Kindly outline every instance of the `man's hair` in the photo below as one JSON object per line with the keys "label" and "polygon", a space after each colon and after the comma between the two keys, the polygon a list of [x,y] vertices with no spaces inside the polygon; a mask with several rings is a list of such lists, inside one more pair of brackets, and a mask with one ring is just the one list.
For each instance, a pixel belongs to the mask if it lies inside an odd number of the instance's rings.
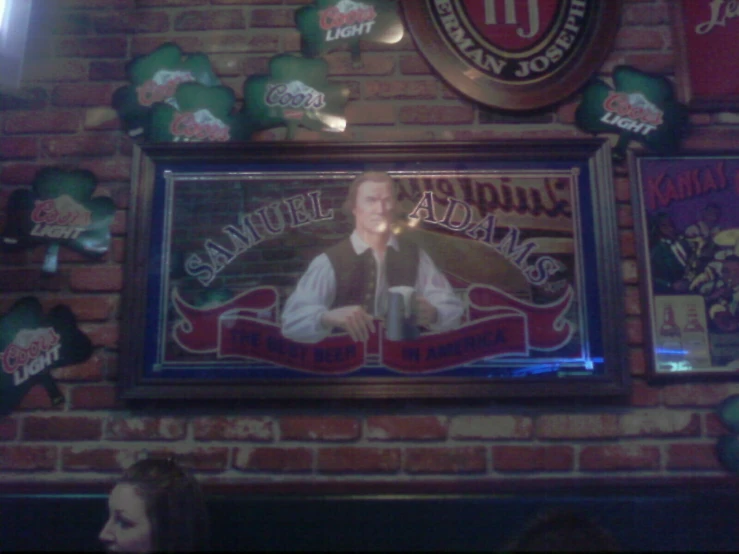
{"label": "man's hair", "polygon": [[161,459],[150,458],[136,462],[124,472],[119,483],[133,485],[143,500],[152,528],[152,544],[155,551],[166,552],[187,552],[202,551],[207,548],[209,531],[207,510],[201,489],[196,479],[175,462],[173,458]]}
{"label": "man's hair", "polygon": [[346,215],[353,216],[353,210],[356,205],[356,200],[359,187],[364,183],[369,181],[384,182],[390,183],[394,199],[397,194],[397,185],[388,173],[379,171],[368,171],[358,175],[350,184],[347,196],[342,206],[342,210]]}

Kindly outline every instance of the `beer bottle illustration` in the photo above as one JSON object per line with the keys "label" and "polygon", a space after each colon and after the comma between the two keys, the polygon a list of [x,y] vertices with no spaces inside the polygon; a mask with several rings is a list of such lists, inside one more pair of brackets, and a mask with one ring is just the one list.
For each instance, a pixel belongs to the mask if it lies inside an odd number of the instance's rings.
{"label": "beer bottle illustration", "polygon": [[665,372],[669,372],[678,370],[679,364],[684,358],[684,354],[681,330],[676,323],[674,309],[672,303],[666,303],[663,308],[662,323],[659,329],[657,351],[658,371]]}
{"label": "beer bottle illustration", "polygon": [[711,366],[709,347],[706,329],[702,325],[698,316],[698,311],[695,303],[689,303],[687,306],[687,322],[682,331],[682,340],[686,353],[687,358],[693,368],[705,368]]}

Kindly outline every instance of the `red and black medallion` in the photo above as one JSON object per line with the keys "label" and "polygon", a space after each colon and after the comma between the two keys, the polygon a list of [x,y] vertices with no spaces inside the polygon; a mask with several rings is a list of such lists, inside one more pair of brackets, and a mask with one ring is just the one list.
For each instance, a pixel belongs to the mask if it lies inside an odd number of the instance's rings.
{"label": "red and black medallion", "polygon": [[557,103],[576,91],[596,71],[608,53],[617,29],[620,4],[618,0],[603,2],[596,0],[410,0],[403,3],[407,25],[420,50],[427,60],[453,88],[475,100],[492,107],[513,110],[527,110],[540,108]]}

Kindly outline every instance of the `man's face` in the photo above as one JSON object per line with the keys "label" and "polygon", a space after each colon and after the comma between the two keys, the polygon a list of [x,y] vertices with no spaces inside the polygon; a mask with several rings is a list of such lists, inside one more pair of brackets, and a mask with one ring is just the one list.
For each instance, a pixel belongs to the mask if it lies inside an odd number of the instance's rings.
{"label": "man's face", "polygon": [[381,234],[388,232],[392,219],[392,215],[395,208],[395,199],[393,195],[392,185],[388,182],[371,180],[363,182],[358,188],[355,205],[352,211],[355,218],[355,228],[362,233]]}
{"label": "man's face", "polygon": [[739,262],[731,260],[724,263],[721,272],[723,277],[730,285],[734,286],[739,285]]}

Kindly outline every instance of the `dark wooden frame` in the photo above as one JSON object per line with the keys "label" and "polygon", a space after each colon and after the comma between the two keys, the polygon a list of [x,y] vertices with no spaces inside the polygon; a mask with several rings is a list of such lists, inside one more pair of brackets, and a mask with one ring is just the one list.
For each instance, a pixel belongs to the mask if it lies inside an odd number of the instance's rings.
{"label": "dark wooden frame", "polygon": [[[519,111],[539,109],[563,101],[586,83],[606,59],[611,49],[618,29],[621,9],[621,0],[612,0],[592,3],[591,8],[597,10],[596,16],[589,22],[585,36],[586,44],[576,43],[577,52],[555,71],[542,73],[539,78],[519,83],[489,76],[458,56],[437,29],[426,4],[431,0],[404,0],[402,4],[406,24],[420,51],[429,63],[451,87],[473,100],[494,108]],[[535,48],[546,49],[549,44],[536,44]],[[486,55],[488,50],[482,48]]]}
{"label": "dark wooden frame", "polygon": [[[695,8],[699,3],[692,0],[675,0],[671,4],[671,15],[673,22],[673,33],[675,48],[677,56],[676,81],[679,99],[688,105],[690,109],[702,111],[736,110],[739,106],[739,78],[735,77],[736,73],[736,58],[739,54],[739,48],[733,40],[717,40],[723,55],[728,56],[728,64],[722,68],[717,67],[718,59],[705,59],[703,64],[691,64],[689,57],[689,51],[698,52],[698,46],[694,43],[697,38],[695,30],[688,28],[687,19],[685,11],[686,2],[691,2],[691,7]],[[727,74],[732,76],[735,82],[735,89],[733,93],[723,95],[701,96],[695,92],[694,82],[702,77],[696,75],[696,70],[705,70],[707,69],[721,79],[726,79]],[[727,25],[737,29],[739,22],[729,19],[726,26],[717,26],[721,30],[726,31]],[[710,13],[710,2],[700,2],[701,8]]]}
{"label": "dark wooden frame", "polygon": [[[596,398],[624,396],[629,386],[623,324],[623,300],[614,194],[608,142],[600,139],[558,141],[501,141],[497,142],[321,144],[305,143],[154,144],[135,148],[131,206],[129,215],[123,310],[121,373],[123,397],[129,399],[244,398],[252,401],[275,399],[305,400],[363,398],[405,399],[520,398],[574,396]],[[356,171],[447,164],[455,168],[478,164],[488,168],[518,167],[520,172],[535,166],[565,168],[573,173],[576,193],[584,198],[573,211],[578,223],[572,223],[573,229],[582,229],[576,243],[588,242],[577,263],[583,265],[578,297],[583,336],[581,349],[586,371],[573,371],[574,364],[562,364],[557,376],[539,376],[531,372],[525,377],[488,378],[471,376],[443,377],[428,375],[403,379],[380,377],[327,377],[320,380],[296,378],[240,379],[155,377],[146,371],[145,335],[153,300],[144,291],[161,289],[161,281],[151,276],[152,230],[171,214],[153,211],[153,197],[163,185],[162,174],[174,166],[180,171],[211,169],[226,173],[243,167],[245,163],[268,170],[288,164],[307,164],[319,172],[324,164],[350,164]]]}
{"label": "dark wooden frame", "polygon": [[[670,372],[659,370],[658,351],[664,348],[664,344],[658,338],[661,316],[658,307],[664,312],[666,303],[670,303],[677,323],[684,326],[687,316],[687,303],[699,303],[696,311],[700,316],[700,323],[706,327],[709,342],[719,335],[729,338],[734,334],[739,344],[739,332],[726,334],[709,328],[708,303],[704,310],[699,307],[704,301],[696,298],[709,298],[700,293],[700,287],[691,288],[684,292],[656,292],[649,232],[650,226],[650,217],[660,212],[669,213],[681,236],[685,239],[684,221],[689,214],[697,219],[706,203],[715,202],[722,207],[722,217],[718,222],[726,229],[727,213],[734,213],[727,201],[715,195],[721,193],[736,197],[736,206],[739,202],[739,194],[731,194],[734,182],[728,172],[734,170],[734,179],[739,178],[739,153],[726,151],[718,152],[689,151],[670,157],[662,157],[644,152],[631,152],[629,156],[637,252],[640,269],[640,289],[648,379],[658,381],[713,380],[736,380],[739,376],[739,364],[730,362],[726,365],[715,364],[716,356],[713,347],[709,346],[711,364],[689,369],[683,362],[679,367],[683,369]],[[690,183],[691,190],[698,190],[695,180],[703,181],[716,163],[723,163],[727,179],[724,189],[712,194],[710,189],[685,198],[673,199],[667,206],[648,207],[649,201],[645,198],[652,195],[648,191],[649,177],[661,176],[665,179],[660,181],[663,194],[668,178],[677,183],[678,172],[682,170],[682,183]],[[728,366],[736,366],[736,371],[727,370]],[[714,176],[714,182],[722,182]],[[664,363],[673,363],[665,358]],[[739,354],[739,347],[734,349]]]}

